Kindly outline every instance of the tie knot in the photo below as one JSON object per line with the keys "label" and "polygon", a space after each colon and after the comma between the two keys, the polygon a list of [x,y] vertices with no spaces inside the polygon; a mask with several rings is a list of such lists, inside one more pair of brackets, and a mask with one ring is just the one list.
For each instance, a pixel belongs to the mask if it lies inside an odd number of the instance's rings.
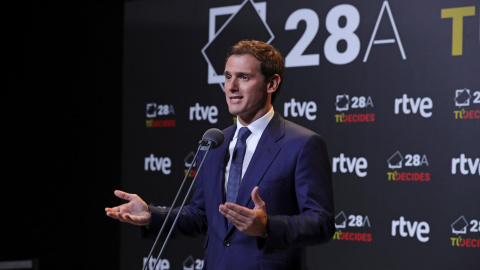
{"label": "tie knot", "polygon": [[244,127],[240,128],[240,129],[238,133],[238,137],[240,140],[245,142],[247,138],[248,138],[251,133],[251,132],[247,127]]}

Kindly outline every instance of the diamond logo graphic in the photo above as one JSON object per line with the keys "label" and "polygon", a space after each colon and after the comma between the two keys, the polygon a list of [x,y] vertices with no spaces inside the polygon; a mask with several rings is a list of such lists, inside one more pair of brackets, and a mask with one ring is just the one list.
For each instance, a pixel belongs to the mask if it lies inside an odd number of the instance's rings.
{"label": "diamond logo graphic", "polygon": [[468,106],[470,105],[470,97],[471,97],[470,93],[470,89],[457,89],[455,92],[455,105],[459,107]]}
{"label": "diamond logo graphic", "polygon": [[156,117],[156,113],[157,107],[156,103],[148,103],[146,106],[146,117],[149,118],[154,118]]}
{"label": "diamond logo graphic", "polygon": [[348,111],[349,109],[349,95],[345,94],[343,95],[337,95],[336,98],[336,110],[340,112],[343,111]]}
{"label": "diamond logo graphic", "polygon": [[194,270],[195,268],[195,262],[192,256],[190,254],[190,256],[186,258],[183,262],[183,270]]}
{"label": "diamond logo graphic", "polygon": [[391,169],[398,169],[402,168],[402,164],[403,158],[399,151],[397,151],[389,158],[387,162],[388,162],[388,167]]}
{"label": "diamond logo graphic", "polygon": [[192,162],[194,167],[195,165],[195,159],[194,161],[195,154],[192,150],[184,159],[184,161],[185,167],[189,167],[192,166]]}
{"label": "diamond logo graphic", "polygon": [[452,232],[453,233],[458,235],[459,234],[466,234],[468,225],[468,223],[465,217],[463,215],[460,217],[455,221],[451,224]]}
{"label": "diamond logo graphic", "polygon": [[[223,74],[225,63],[226,52],[230,47],[239,41],[245,39],[250,39],[259,40],[269,44],[274,39],[274,35],[266,22],[266,2],[253,3],[253,0],[246,0],[239,5],[211,8],[209,12],[209,41],[201,51],[208,64],[208,84],[219,84],[223,91],[224,76]],[[217,19],[225,16],[229,16],[225,23],[217,28]]]}
{"label": "diamond logo graphic", "polygon": [[346,228],[346,224],[347,218],[344,212],[342,210],[340,213],[335,216],[335,226],[337,229],[340,228]]}

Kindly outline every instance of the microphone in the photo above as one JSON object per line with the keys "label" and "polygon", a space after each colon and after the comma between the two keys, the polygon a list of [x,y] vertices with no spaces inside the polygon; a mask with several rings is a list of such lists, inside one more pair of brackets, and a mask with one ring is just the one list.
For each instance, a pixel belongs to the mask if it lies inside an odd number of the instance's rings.
{"label": "microphone", "polygon": [[211,148],[214,149],[218,147],[223,143],[224,139],[224,135],[222,131],[216,128],[211,128],[205,132],[202,138],[202,141],[211,144]]}
{"label": "microphone", "polygon": [[[197,159],[200,150],[207,151],[203,157],[193,180],[192,181],[187,193],[180,207],[177,215],[174,220],[169,232],[165,239],[160,251],[156,259],[156,262],[153,269],[155,269],[159,261],[160,257],[171,234],[172,233],[177,221],[189,195],[193,187],[197,177],[210,150],[218,147],[223,144],[224,139],[224,135],[222,131],[216,128],[211,128],[205,132],[201,140],[200,140],[198,148],[193,160],[194,161]],[[146,270],[147,267],[152,256],[152,254],[157,243],[171,214],[175,204],[182,190],[188,176],[191,172],[193,166],[195,162],[192,162],[183,180],[181,185],[171,206],[165,218],[161,228],[157,236],[148,256],[145,264],[142,270]]]}

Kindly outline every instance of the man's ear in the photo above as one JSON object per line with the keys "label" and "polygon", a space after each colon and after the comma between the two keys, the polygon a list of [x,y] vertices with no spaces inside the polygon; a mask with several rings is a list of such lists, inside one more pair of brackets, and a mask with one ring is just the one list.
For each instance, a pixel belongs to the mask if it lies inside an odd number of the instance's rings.
{"label": "man's ear", "polygon": [[276,75],[273,75],[267,85],[267,92],[270,94],[275,92],[278,88],[281,82],[281,79],[279,75],[278,74],[274,74]]}

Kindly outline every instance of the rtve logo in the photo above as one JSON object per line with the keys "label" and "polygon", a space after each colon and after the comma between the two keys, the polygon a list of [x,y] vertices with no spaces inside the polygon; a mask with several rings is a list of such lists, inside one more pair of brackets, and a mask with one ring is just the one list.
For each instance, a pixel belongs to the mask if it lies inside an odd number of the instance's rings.
{"label": "rtve logo", "polygon": [[477,174],[480,175],[480,158],[466,158],[465,154],[461,153],[460,158],[452,158],[451,167],[451,172],[454,176],[457,172],[457,168],[459,168],[459,172],[464,175],[472,174],[473,175]]}
{"label": "rtve logo", "polygon": [[404,217],[400,216],[399,220],[392,220],[391,235],[395,237],[397,234],[397,230],[401,237],[406,237],[408,236],[413,238],[415,236],[421,242],[428,242],[429,240],[428,234],[430,233],[430,227],[428,223],[424,221],[419,222],[417,221],[412,222],[406,221]]}
{"label": "rtve logo", "polygon": [[413,99],[415,98],[408,98],[407,94],[403,94],[402,98],[396,98],[395,103],[394,110],[395,114],[403,113],[406,114],[411,114],[409,113],[415,114],[420,113],[421,117],[427,118],[431,117],[432,113],[430,110],[433,108],[433,103],[432,99],[428,97],[420,98]]}
{"label": "rtve logo", "polygon": [[[147,270],[169,270],[170,268],[170,262],[167,260],[169,259],[161,259],[157,260],[156,258],[152,258],[152,256],[148,262]],[[147,265],[147,257],[143,257],[143,265],[144,267],[146,263]],[[157,262],[158,260],[158,264]],[[156,264],[156,268],[155,266]]]}
{"label": "rtve logo", "polygon": [[312,121],[316,119],[317,106],[315,102],[311,101],[305,102],[296,102],[294,98],[292,98],[290,102],[286,102],[284,105],[284,117],[288,117],[290,111],[290,116],[293,117],[303,117],[305,116],[308,120]]}
{"label": "rtve logo", "polygon": [[163,174],[168,175],[171,173],[171,167],[172,163],[170,158],[168,157],[155,157],[154,154],[150,154],[150,156],[149,157],[145,157],[144,162],[144,170],[147,171],[161,171]]}
{"label": "rtve logo", "polygon": [[189,110],[189,120],[191,121],[195,120],[199,121],[206,120],[212,124],[214,124],[218,121],[217,116],[218,118],[218,109],[215,105],[209,106],[200,106],[199,103],[196,103],[195,106],[191,106]]}
{"label": "rtve logo", "polygon": [[332,163],[332,172],[335,173],[337,172],[337,168],[338,166],[338,170],[342,173],[351,173],[355,172],[355,174],[359,177],[365,177],[367,174],[368,162],[366,158],[362,157],[356,158],[358,157],[349,158],[351,157],[345,157],[344,153],[341,153],[339,157],[334,157]]}

